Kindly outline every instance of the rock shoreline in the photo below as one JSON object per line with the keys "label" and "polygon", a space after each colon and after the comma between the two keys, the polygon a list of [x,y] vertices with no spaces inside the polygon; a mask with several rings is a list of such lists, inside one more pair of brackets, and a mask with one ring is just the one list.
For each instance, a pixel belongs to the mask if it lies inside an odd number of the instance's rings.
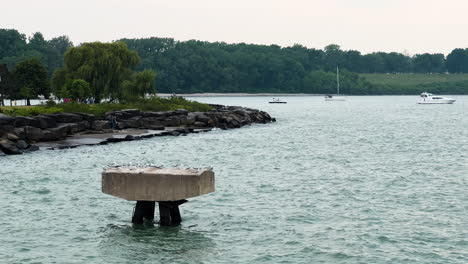
{"label": "rock shoreline", "polygon": [[277,121],[267,113],[256,109],[234,106],[210,105],[214,109],[207,112],[190,112],[184,109],[179,109],[174,111],[154,112],[146,112],[135,109],[118,110],[106,113],[104,118],[98,118],[94,115],[81,113],[68,113],[46,114],[29,117],[11,117],[0,113],[0,156],[7,155],[21,154],[39,149],[37,143],[62,141],[74,135],[111,133],[115,131],[127,129],[159,131],[151,133],[143,133],[139,135],[127,135],[123,137],[107,137],[97,144],[105,144],[124,141],[128,141],[157,136],[176,136],[207,131],[213,128],[228,129],[238,128],[255,123],[267,123]]}

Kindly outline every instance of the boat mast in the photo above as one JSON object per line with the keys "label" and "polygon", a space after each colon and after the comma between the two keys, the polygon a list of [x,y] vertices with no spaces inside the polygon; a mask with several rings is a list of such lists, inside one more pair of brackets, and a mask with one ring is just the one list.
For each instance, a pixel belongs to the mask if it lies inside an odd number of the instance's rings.
{"label": "boat mast", "polygon": [[339,95],[339,90],[340,86],[339,79],[339,69],[337,65],[336,69],[337,73],[337,95]]}

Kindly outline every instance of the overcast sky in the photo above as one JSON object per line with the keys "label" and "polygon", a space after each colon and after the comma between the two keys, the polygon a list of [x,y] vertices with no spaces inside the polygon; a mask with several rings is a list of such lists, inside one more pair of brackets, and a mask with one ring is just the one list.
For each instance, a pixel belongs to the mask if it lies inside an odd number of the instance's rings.
{"label": "overcast sky", "polygon": [[3,0],[0,4],[0,28],[14,28],[29,36],[34,32],[41,31],[47,39],[61,35],[68,35],[75,44],[92,41],[110,41],[122,38],[169,37],[179,40],[193,39],[234,43],[277,44],[285,47],[297,43],[312,48],[321,48],[332,43],[338,44],[345,50],[352,49],[367,53],[377,51],[395,51],[411,54],[428,52],[433,53],[449,53],[453,48],[468,47],[468,0],[271,0],[68,0]]}

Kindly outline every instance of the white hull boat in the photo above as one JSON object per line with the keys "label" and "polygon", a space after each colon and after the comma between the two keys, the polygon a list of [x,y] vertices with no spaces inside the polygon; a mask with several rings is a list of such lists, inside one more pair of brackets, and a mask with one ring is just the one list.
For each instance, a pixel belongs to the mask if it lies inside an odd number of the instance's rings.
{"label": "white hull boat", "polygon": [[283,101],[278,98],[273,98],[273,100],[268,102],[271,104],[285,104],[288,102],[284,101]]}
{"label": "white hull boat", "polygon": [[336,96],[332,95],[326,95],[325,97],[325,101],[346,101],[346,97],[342,96],[339,96],[340,83],[339,80],[339,70],[337,66],[336,78],[337,76],[336,84],[337,82],[337,94]]}
{"label": "white hull boat", "polygon": [[421,98],[418,104],[452,104],[456,101],[455,99],[439,96],[434,96],[433,94],[424,92],[420,96]]}
{"label": "white hull boat", "polygon": [[326,96],[325,99],[325,101],[346,101],[346,98],[342,96],[333,96],[329,95],[331,96]]}

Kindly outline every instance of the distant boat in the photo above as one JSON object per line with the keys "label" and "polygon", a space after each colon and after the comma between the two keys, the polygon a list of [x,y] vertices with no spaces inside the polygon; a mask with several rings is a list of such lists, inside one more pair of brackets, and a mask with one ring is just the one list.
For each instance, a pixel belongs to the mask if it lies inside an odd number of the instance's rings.
{"label": "distant boat", "polygon": [[433,94],[425,92],[422,92],[420,96],[421,98],[418,104],[452,104],[456,101],[455,99],[439,96],[434,96]]}
{"label": "distant boat", "polygon": [[272,104],[274,103],[275,104],[284,104],[288,103],[286,101],[282,101],[278,98],[273,98],[273,100],[268,102]]}
{"label": "distant boat", "polygon": [[336,70],[337,82],[337,94],[336,96],[332,95],[326,95],[325,97],[325,101],[346,101],[346,98],[342,96],[339,96],[339,90],[340,86],[339,77],[339,70],[337,66]]}

